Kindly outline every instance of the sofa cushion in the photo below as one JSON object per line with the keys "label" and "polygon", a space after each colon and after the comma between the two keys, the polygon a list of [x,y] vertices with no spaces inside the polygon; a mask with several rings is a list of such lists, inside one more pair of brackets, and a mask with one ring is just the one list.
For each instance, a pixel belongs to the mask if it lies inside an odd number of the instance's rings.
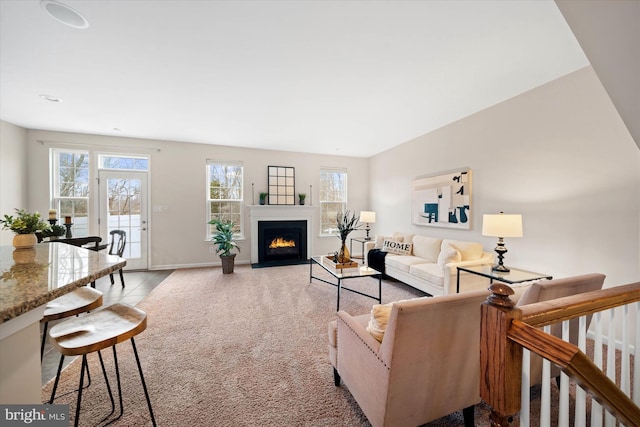
{"label": "sofa cushion", "polygon": [[462,259],[460,252],[454,247],[449,245],[441,250],[437,259],[437,265],[443,270],[445,265],[451,262],[460,262]]}
{"label": "sofa cushion", "polygon": [[383,244],[382,251],[403,255],[410,255],[412,252],[412,243],[408,242],[402,242],[394,240],[385,240]]}
{"label": "sofa cushion", "polygon": [[450,245],[457,249],[461,255],[461,261],[469,261],[476,260],[481,258],[483,253],[483,248],[481,243],[475,242],[462,241],[456,240],[444,239],[442,242],[442,249],[446,248]]}
{"label": "sofa cushion", "polygon": [[394,255],[392,256],[387,256],[385,259],[385,265],[387,268],[391,267],[405,272],[409,272],[411,266],[417,264],[428,263],[425,259],[409,255]]}
{"label": "sofa cushion", "polygon": [[391,236],[377,235],[375,237],[375,241],[374,248],[381,249],[383,246],[385,240],[388,240],[393,238]]}
{"label": "sofa cushion", "polygon": [[417,264],[410,266],[409,273],[416,277],[427,281],[433,284],[440,286],[444,286],[444,271],[438,264],[434,263],[424,263],[420,264]]}
{"label": "sofa cushion", "polygon": [[392,239],[398,241],[411,243],[413,239],[414,235],[415,234],[410,233],[394,232],[392,236]]}
{"label": "sofa cushion", "polygon": [[366,329],[377,341],[382,342],[389,318],[392,308],[392,302],[387,304],[379,304],[373,305],[368,323]]}
{"label": "sofa cushion", "polygon": [[431,262],[435,262],[438,260],[438,256],[441,251],[442,239],[429,237],[427,236],[415,235],[413,238],[413,255],[424,259]]}

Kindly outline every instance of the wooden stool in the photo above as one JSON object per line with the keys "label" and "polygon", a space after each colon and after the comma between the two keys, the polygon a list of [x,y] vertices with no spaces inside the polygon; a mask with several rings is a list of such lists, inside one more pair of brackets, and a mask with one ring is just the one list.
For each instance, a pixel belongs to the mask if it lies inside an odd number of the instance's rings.
{"label": "wooden stool", "polygon": [[51,321],[70,317],[93,310],[99,307],[103,304],[103,292],[89,287],[84,286],[48,302],[45,308],[44,315],[40,322],[44,324],[44,328],[41,346],[41,359],[42,361],[47,334],[48,324]]}
{"label": "wooden stool", "polygon": [[75,426],[78,425],[80,411],[85,367],[88,368],[87,359],[87,354],[97,351],[107,386],[112,408],[111,412],[101,422],[110,417],[115,410],[114,401],[100,350],[110,347],[113,348],[114,361],[118,386],[120,413],[112,422],[120,418],[123,413],[122,393],[116,348],[116,344],[123,342],[130,339],[133,349],[153,425],[156,426],[155,419],[134,340],[134,336],[145,330],[147,325],[147,314],[141,310],[126,304],[115,304],[82,317],[71,319],[58,324],[51,328],[50,334],[54,345],[61,353],[60,362],[49,403],[53,402],[58,384],[63,362],[65,356],[77,356],[82,355],[82,364],[75,419]]}

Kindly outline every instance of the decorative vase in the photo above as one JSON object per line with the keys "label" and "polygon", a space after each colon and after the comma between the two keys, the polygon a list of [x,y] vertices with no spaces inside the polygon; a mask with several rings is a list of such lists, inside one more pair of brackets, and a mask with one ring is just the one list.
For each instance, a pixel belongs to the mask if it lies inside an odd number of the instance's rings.
{"label": "decorative vase", "polygon": [[13,240],[13,246],[17,249],[29,249],[34,248],[37,243],[37,237],[35,233],[30,234],[15,234]]}
{"label": "decorative vase", "polygon": [[220,256],[222,265],[222,268],[223,274],[229,274],[233,273],[234,269],[234,262],[236,254],[232,254],[227,256],[222,255]]}
{"label": "decorative vase", "polygon": [[261,205],[265,205],[266,199],[267,198],[260,198],[259,200],[259,204]]}
{"label": "decorative vase", "polygon": [[346,240],[342,240],[342,244],[339,252],[337,261],[340,263],[346,263],[350,261],[350,254],[348,249],[346,245]]}
{"label": "decorative vase", "polygon": [[299,204],[301,205],[305,205],[305,199],[299,199]]}

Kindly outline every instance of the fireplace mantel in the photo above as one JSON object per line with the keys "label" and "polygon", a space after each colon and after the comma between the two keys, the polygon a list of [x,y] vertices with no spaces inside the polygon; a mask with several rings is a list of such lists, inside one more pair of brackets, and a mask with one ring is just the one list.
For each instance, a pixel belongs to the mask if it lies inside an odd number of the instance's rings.
{"label": "fireplace mantel", "polygon": [[314,253],[313,249],[312,230],[314,226],[313,219],[316,206],[298,205],[248,205],[251,231],[251,263],[258,263],[258,221],[299,220],[307,220],[307,253],[309,257]]}

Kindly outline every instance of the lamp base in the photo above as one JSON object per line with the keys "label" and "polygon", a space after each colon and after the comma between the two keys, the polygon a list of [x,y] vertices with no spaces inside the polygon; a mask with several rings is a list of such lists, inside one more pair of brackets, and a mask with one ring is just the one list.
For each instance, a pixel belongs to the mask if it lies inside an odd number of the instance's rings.
{"label": "lamp base", "polygon": [[504,272],[510,272],[510,269],[507,267],[501,264],[496,264],[498,265],[494,265],[492,268],[493,271]]}
{"label": "lamp base", "polygon": [[498,260],[498,264],[494,265],[492,268],[493,271],[504,272],[508,272],[511,270],[503,265],[504,254],[508,251],[504,244],[504,241],[502,237],[499,237],[497,245],[495,249],[494,249],[497,254]]}

